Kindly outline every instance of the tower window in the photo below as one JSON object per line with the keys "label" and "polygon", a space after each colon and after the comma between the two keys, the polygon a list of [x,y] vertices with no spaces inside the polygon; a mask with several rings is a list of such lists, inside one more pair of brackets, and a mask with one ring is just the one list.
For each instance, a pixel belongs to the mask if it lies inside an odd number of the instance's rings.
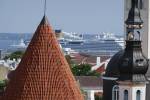
{"label": "tower window", "polygon": [[128,90],[124,90],[124,100],[128,100]]}
{"label": "tower window", "polygon": [[119,100],[119,87],[120,86],[116,85],[112,88],[112,100]]}
{"label": "tower window", "polygon": [[137,90],[136,95],[136,100],[141,100],[141,91],[139,90]]}

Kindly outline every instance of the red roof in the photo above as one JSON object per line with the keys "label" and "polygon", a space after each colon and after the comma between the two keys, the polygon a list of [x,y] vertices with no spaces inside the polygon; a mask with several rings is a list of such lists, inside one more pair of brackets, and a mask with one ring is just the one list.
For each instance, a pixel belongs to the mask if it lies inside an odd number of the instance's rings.
{"label": "red roof", "polygon": [[[74,56],[72,59],[76,64],[87,63],[91,65],[95,65],[96,63],[97,57],[96,56],[86,55],[80,53],[72,55]],[[101,60],[101,62],[103,62],[109,58],[111,57],[109,56],[100,56]]]}
{"label": "red roof", "polygon": [[8,85],[4,94],[1,100],[83,100],[83,98],[79,88],[78,87],[74,77],[65,58],[60,48],[56,38],[50,26],[46,17],[44,16],[33,37],[18,67],[13,74],[13,76],[10,81],[9,85]]}
{"label": "red roof", "polygon": [[96,72],[101,73],[105,72],[105,63],[101,65],[101,67],[100,65],[98,69],[96,69]]}

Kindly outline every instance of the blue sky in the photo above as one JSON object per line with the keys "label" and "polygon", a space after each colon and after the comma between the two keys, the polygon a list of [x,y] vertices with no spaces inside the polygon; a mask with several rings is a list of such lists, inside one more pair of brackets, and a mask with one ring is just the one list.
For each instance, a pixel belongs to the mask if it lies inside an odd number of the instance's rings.
{"label": "blue sky", "polygon": [[[47,0],[47,10],[46,14],[53,29],[61,29],[68,32],[89,33],[111,32],[118,34],[123,34],[123,5],[124,0]],[[36,30],[37,26],[40,22],[43,16],[43,10],[44,0],[0,0],[0,32],[16,33],[32,33]]]}

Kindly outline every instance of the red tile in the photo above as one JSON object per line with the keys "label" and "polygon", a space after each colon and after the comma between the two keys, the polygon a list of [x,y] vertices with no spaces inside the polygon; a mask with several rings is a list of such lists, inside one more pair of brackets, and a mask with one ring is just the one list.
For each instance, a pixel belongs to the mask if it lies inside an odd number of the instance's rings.
{"label": "red tile", "polygon": [[33,37],[18,67],[14,72],[9,84],[8,85],[4,94],[1,99],[2,100],[83,100],[83,98],[79,88],[76,83],[76,82],[63,54],[62,53],[54,33],[53,33],[52,29],[49,24],[47,18],[44,16]]}

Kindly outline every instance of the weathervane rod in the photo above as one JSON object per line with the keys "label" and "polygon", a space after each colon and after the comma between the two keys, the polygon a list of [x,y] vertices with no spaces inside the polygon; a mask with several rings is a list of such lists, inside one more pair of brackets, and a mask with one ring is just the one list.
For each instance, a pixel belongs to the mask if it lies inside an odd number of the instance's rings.
{"label": "weathervane rod", "polygon": [[44,16],[46,13],[47,5],[47,1],[45,0],[44,7]]}

